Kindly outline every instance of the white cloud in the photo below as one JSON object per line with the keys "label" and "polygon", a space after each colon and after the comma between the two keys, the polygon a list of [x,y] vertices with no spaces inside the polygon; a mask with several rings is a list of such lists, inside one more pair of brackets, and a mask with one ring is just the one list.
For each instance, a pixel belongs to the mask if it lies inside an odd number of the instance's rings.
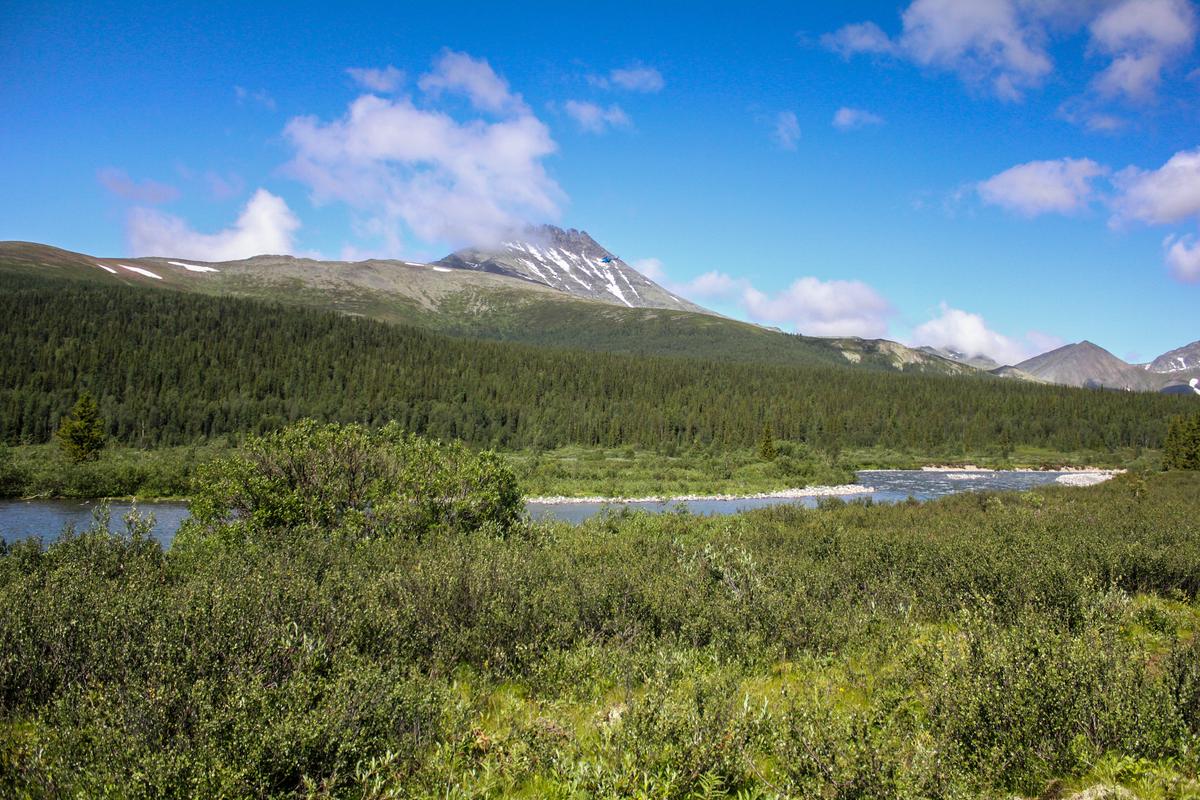
{"label": "white cloud", "polygon": [[1019,3],[1014,0],[914,0],[902,14],[902,33],[892,40],[874,23],[860,23],[847,26],[821,39],[827,47],[847,57],[856,53],[891,54],[903,57],[919,65],[954,72],[972,85],[987,85],[1002,100],[1020,100],[1025,89],[1040,85],[1054,67],[1045,49],[1044,10],[1036,3]]}
{"label": "white cloud", "polygon": [[345,71],[360,85],[370,91],[381,93],[393,93],[402,86],[406,78],[405,73],[391,65],[384,68],[349,68]]}
{"label": "white cloud", "polygon": [[990,329],[981,315],[953,308],[942,302],[939,316],[924,323],[914,330],[911,338],[914,345],[926,345],[960,352],[968,357],[987,356],[1002,364],[1016,364],[1038,353],[1062,345],[1061,341],[1035,331],[1028,335],[1026,342],[1021,342]]}
{"label": "white cloud", "polygon": [[221,261],[242,259],[261,254],[286,254],[292,251],[292,234],[301,226],[283,199],[259,188],[246,205],[233,226],[217,233],[207,234],[196,232],[181,218],[148,208],[135,208],[130,211],[127,233],[131,252],[136,256],[171,256],[206,261]]}
{"label": "white cloud", "polygon": [[564,105],[564,110],[579,126],[583,131],[600,134],[611,128],[618,128],[629,127],[631,122],[624,110],[614,103],[605,108],[593,102],[569,100]]}
{"label": "white cloud", "polygon": [[474,108],[499,115],[499,119],[469,118],[461,121],[443,111],[421,107],[410,96],[391,99],[367,94],[354,100],[341,118],[325,122],[313,116],[294,117],[285,127],[284,136],[295,152],[285,171],[308,186],[316,203],[343,202],[369,217],[369,223],[389,241],[399,243],[401,225],[426,242],[477,244],[493,241],[529,222],[556,217],[563,194],[544,169],[542,160],[557,149],[547,128],[486,62],[446,50],[436,61],[433,70],[417,81],[429,100],[456,93],[467,97]]}
{"label": "white cloud", "polygon": [[832,125],[839,130],[846,131],[869,126],[882,124],[884,120],[881,116],[865,110],[846,107],[841,107],[835,113],[832,120]]}
{"label": "white cloud", "polygon": [[859,281],[830,280],[822,281],[814,277],[805,277],[797,280],[782,292],[772,295],[750,288],[743,293],[742,305],[752,319],[759,322],[772,323],[791,328],[798,333],[816,336],[856,336],[866,338],[882,337],[887,333],[888,319],[893,313],[891,305],[870,286]]}
{"label": "white cloud", "polygon": [[854,55],[862,53],[882,55],[896,54],[899,48],[875,22],[868,22],[845,25],[836,32],[824,34],[821,38],[822,45],[848,59]]}
{"label": "white cloud", "polygon": [[796,150],[797,143],[801,136],[801,131],[796,114],[791,111],[778,112],[775,118],[772,138],[782,148],[788,150]]}
{"label": "white cloud", "polygon": [[606,90],[614,87],[628,91],[646,93],[655,93],[660,91],[665,87],[665,82],[661,74],[657,69],[639,64],[634,64],[624,68],[613,69],[606,75],[594,75],[588,76],[588,82],[595,86]]}
{"label": "white cloud", "polygon": [[1092,182],[1095,178],[1106,173],[1106,169],[1092,160],[1064,158],[1050,161],[1035,161],[1013,167],[978,184],[977,190],[984,201],[1030,217],[1045,213],[1070,213],[1086,207],[1092,196],[1093,189]]}
{"label": "white cloud", "polygon": [[1112,63],[1095,79],[1095,87],[1102,94],[1108,96],[1122,95],[1135,100],[1146,100],[1154,95],[1161,81],[1162,72],[1167,62],[1190,49],[1196,37],[1196,12],[1187,0],[1123,0],[1102,12],[1090,23],[1091,48],[1113,57]]}
{"label": "white cloud", "polygon": [[1164,240],[1165,259],[1174,276],[1182,282],[1195,283],[1200,282],[1200,243],[1194,235],[1179,236],[1171,235]]}
{"label": "white cloud", "polygon": [[97,171],[97,179],[103,187],[113,194],[124,199],[147,204],[158,204],[170,202],[178,198],[180,193],[176,187],[148,179],[138,182],[131,179],[125,171],[114,167],[105,167]]}
{"label": "white cloud", "polygon": [[1153,224],[1174,223],[1191,216],[1200,215],[1200,148],[1176,153],[1159,169],[1151,171],[1130,167],[1117,174],[1114,181],[1119,191],[1114,206],[1114,222],[1131,219]]}
{"label": "white cloud", "polygon": [[466,96],[474,107],[481,111],[496,113],[519,112],[524,110],[524,103],[520,96],[511,92],[507,82],[494,71],[486,60],[476,59],[465,53],[444,50],[434,62],[433,69],[419,78],[418,85],[422,91],[434,98],[444,93],[460,93]]}
{"label": "white cloud", "polygon": [[747,279],[735,277],[719,271],[709,271],[687,282],[672,282],[659,259],[650,258],[634,262],[635,268],[676,295],[698,300],[736,305],[748,319],[758,323],[779,326],[810,336],[856,336],[874,338],[886,336],[889,318],[895,313],[890,304],[871,287],[859,281],[832,280],[824,281],[814,277],[802,277],[782,291],[772,294],[757,289]]}

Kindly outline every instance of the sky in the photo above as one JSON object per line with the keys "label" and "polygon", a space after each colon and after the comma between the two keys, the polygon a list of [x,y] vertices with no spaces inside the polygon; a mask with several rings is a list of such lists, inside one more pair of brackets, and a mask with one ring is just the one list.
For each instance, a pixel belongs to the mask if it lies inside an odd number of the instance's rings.
{"label": "sky", "polygon": [[163,255],[219,261],[268,252],[351,260],[382,256],[425,261],[541,221],[586,230],[609,250],[672,290],[724,314],[805,334],[878,336],[986,354],[1008,364],[1067,342],[1088,339],[1135,363],[1200,338],[1200,8],[1189,0],[906,0],[856,3],[486,3],[365,5],[316,3],[7,3],[0,15],[0,239],[35,241],[101,256]]}

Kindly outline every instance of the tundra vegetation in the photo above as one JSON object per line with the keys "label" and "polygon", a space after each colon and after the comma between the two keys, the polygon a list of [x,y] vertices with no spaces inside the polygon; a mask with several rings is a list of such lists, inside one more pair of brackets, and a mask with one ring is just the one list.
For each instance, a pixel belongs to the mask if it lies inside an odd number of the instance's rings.
{"label": "tundra vegetation", "polygon": [[622,513],[573,526],[524,521],[510,468],[493,457],[385,430],[306,424],[248,442],[243,453],[200,470],[195,517],[164,552],[135,514],[113,535],[105,520],[44,547],[35,541],[6,546],[0,556],[0,796],[246,797],[1068,797],[1086,790],[1088,796],[1193,797],[1200,791],[1200,474],[1183,470],[1126,476],[1086,490],[1050,487],[1023,494],[961,495],[925,504],[824,503],[817,509],[782,507],[727,518]]}

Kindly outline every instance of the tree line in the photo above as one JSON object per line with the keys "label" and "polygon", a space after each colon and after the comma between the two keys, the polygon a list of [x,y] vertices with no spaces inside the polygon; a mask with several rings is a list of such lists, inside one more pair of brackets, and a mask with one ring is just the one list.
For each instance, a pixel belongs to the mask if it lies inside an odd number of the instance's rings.
{"label": "tree line", "polygon": [[0,276],[0,442],[48,442],[84,390],[95,396],[107,437],[138,446],[186,444],[227,436],[265,433],[302,418],[379,427],[393,420],[414,433],[500,448],[549,448],[567,444],[753,448],[767,426],[776,437],[830,450],[873,445],[924,452],[1030,445],[1061,450],[1162,447],[1169,419],[1193,407],[1190,398],[1037,385],[989,378],[897,374],[844,367],[743,364],[670,357],[642,357],[459,339],[409,327],[252,300]]}

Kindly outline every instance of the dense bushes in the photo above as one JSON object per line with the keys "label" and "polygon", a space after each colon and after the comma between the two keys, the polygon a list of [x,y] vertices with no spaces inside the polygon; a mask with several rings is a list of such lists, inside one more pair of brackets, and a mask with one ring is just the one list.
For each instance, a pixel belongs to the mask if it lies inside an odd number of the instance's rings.
{"label": "dense bushes", "polygon": [[374,432],[358,425],[321,425],[309,419],[263,437],[251,437],[240,454],[205,465],[196,484],[191,509],[192,519],[182,536],[214,534],[237,541],[263,540],[295,534],[341,538],[418,537],[437,525],[457,530],[508,533],[523,513],[522,498],[511,470],[492,452],[473,453],[459,442],[444,444],[406,433],[394,423]]}
{"label": "dense bushes", "polygon": [[[269,546],[249,546],[236,536],[184,536],[165,554],[135,526],[123,536],[91,531],[51,545],[19,544],[0,557],[0,794],[278,796],[305,793],[345,796],[692,796],[722,792],[799,797],[974,797],[1040,793],[1048,780],[1160,782],[1182,797],[1198,766],[1200,536],[1195,475],[1164,472],[1138,487],[1123,479],[1089,490],[1049,489],[1026,495],[960,496],[925,505],[828,504],[823,510],[781,508],[730,518],[624,515],[571,526],[536,526],[532,535],[506,538],[435,523],[422,537],[273,537]],[[318,467],[306,447],[322,435],[372,451],[359,430],[291,431],[294,466]],[[331,475],[331,488],[315,486],[319,519],[347,524],[328,500],[350,491],[346,475]],[[302,515],[272,521],[304,530],[318,518]]]}

